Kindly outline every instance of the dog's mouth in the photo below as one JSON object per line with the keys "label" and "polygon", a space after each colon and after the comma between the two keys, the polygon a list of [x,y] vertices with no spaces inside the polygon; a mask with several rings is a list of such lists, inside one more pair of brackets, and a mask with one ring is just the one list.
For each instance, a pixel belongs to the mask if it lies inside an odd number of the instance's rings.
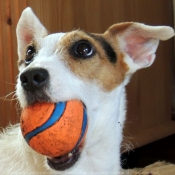
{"label": "dog's mouth", "polygon": [[51,168],[58,171],[63,171],[73,166],[79,158],[81,153],[82,148],[82,144],[79,146],[73,151],[69,153],[62,156],[56,157],[47,157],[47,162],[50,167]]}
{"label": "dog's mouth", "polygon": [[40,102],[52,102],[49,96],[45,93],[44,89],[40,90],[36,90],[35,92],[25,91],[25,95],[27,103],[28,107],[29,106],[35,103]]}

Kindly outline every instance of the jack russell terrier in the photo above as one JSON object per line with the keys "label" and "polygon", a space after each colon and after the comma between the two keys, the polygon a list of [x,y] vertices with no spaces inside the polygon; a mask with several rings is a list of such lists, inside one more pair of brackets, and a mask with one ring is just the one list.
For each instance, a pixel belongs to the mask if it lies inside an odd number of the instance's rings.
{"label": "jack russell terrier", "polygon": [[[17,31],[18,52],[19,58],[18,62],[19,72],[16,88],[16,94],[22,109],[36,102],[40,101],[56,103],[73,99],[81,100],[85,105],[87,109],[88,123],[88,130],[85,138],[85,142],[79,157],[74,156],[65,158],[59,157],[59,161],[55,158],[46,157],[35,152],[29,147],[22,136],[19,124],[6,128],[0,135],[0,169],[1,175],[37,175],[41,174],[54,175],[72,174],[77,175],[85,175],[89,174],[100,175],[117,175],[121,174],[120,157],[120,148],[122,140],[122,132],[125,119],[126,106],[125,93],[125,87],[128,83],[131,76],[136,70],[150,66],[153,62],[155,58],[155,53],[160,40],[166,40],[174,36],[174,31],[171,27],[163,26],[150,26],[138,23],[132,22],[121,23],[112,25],[105,33],[101,34],[88,33],[82,30],[76,30],[66,33],[49,34],[45,28],[34,14],[30,8],[26,8],[23,12],[18,23],[16,33]],[[64,165],[64,169],[60,169],[60,164]]]}

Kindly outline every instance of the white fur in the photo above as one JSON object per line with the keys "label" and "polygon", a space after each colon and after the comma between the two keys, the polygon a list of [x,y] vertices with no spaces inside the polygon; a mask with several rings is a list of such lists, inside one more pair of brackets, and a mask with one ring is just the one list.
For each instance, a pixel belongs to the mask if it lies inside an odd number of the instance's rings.
{"label": "white fur", "polygon": [[[83,101],[87,107],[88,121],[88,131],[85,140],[85,144],[79,159],[72,167],[64,171],[59,172],[53,170],[47,165],[45,157],[35,152],[27,145],[22,136],[19,125],[11,126],[0,134],[0,171],[2,175],[24,175],[22,174],[30,175],[34,174],[61,175],[65,174],[84,175],[90,174],[99,175],[103,174],[108,175],[112,174],[119,175],[120,173],[120,147],[122,139],[122,131],[125,119],[125,86],[129,81],[130,75],[138,69],[144,67],[151,65],[154,59],[147,63],[144,59],[140,64],[145,66],[140,66],[134,62],[130,55],[126,54],[124,60],[130,68],[126,75],[124,82],[119,85],[114,89],[109,92],[103,90],[103,88],[94,81],[82,79],[71,71],[64,61],[64,50],[61,48],[54,49],[54,45],[58,45],[65,33],[52,34],[42,38],[42,34],[46,31],[39,21],[34,15],[30,8],[27,8],[23,13],[18,26],[17,31],[19,49],[18,52],[20,59],[23,55],[23,46],[28,44],[24,38],[20,36],[21,29],[26,36],[27,32],[31,32],[41,49],[35,59],[30,65],[26,67],[22,64],[19,68],[20,74],[31,68],[43,68],[49,71],[50,81],[49,88],[45,90],[47,94],[51,99],[52,102],[56,102],[74,99],[78,99]],[[18,77],[17,88],[17,95],[22,108],[26,107],[27,103],[25,97],[19,78]],[[28,18],[33,18],[29,20],[35,25],[29,26],[29,30],[20,26],[26,26]],[[158,44],[157,42],[154,46],[153,50],[149,49],[147,53],[154,54]],[[40,32],[34,32],[39,26]]]}

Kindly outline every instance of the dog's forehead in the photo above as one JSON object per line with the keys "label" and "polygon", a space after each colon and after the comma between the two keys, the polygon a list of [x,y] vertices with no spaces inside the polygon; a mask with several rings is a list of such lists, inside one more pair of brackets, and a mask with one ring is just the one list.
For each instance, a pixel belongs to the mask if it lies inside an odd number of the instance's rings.
{"label": "dog's forehead", "polygon": [[66,46],[70,45],[69,44],[78,40],[84,39],[88,40],[92,40],[89,38],[93,38],[90,33],[80,30],[76,30],[74,31],[63,33],[57,33],[51,34],[44,36],[41,38],[40,39],[39,43],[43,45],[44,47],[44,44],[49,44],[53,43],[60,44],[60,41],[64,40],[64,44],[62,41],[61,43]]}
{"label": "dog's forehead", "polygon": [[54,33],[56,34],[51,34],[47,35],[40,39],[39,44],[40,42],[40,45],[44,47],[45,46],[52,45],[52,47],[54,43],[55,44],[61,40],[62,38],[66,33]]}

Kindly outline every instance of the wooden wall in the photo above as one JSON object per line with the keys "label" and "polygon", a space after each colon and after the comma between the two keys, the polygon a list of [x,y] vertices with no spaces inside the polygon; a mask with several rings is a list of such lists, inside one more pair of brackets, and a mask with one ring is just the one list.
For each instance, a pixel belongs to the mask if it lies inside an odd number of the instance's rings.
{"label": "wooden wall", "polygon": [[[16,77],[18,72],[16,64],[17,59],[16,38],[15,32],[17,22],[23,9],[28,6],[32,7],[35,13],[50,32],[68,31],[79,28],[96,33],[103,32],[112,24],[125,21],[135,21],[145,23],[151,25],[166,25],[173,26],[173,6],[171,0],[85,0],[5,0],[0,0],[0,97],[3,97],[15,90]],[[137,147],[169,135],[175,132],[175,122],[171,122],[171,67],[170,62],[173,58],[173,39],[170,40],[161,43],[157,53],[157,58],[152,67],[140,71],[134,75],[131,82],[127,88],[128,94],[128,110],[125,134],[126,141],[131,141],[135,148]],[[0,100],[0,127],[6,126],[10,121],[13,123],[19,120],[15,108],[15,102]],[[10,99],[13,97],[11,96],[6,99]]]}

